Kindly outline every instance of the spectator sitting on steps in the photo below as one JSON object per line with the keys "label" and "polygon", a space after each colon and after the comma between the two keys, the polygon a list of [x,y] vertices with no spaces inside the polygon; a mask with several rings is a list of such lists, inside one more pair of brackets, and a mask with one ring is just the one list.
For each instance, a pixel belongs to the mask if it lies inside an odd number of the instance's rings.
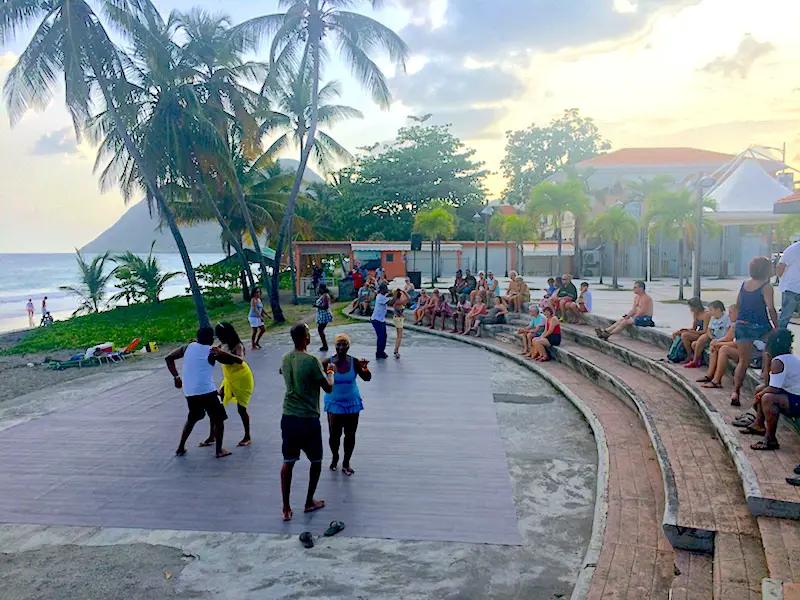
{"label": "spectator sitting on steps", "polygon": [[693,359],[685,365],[685,368],[697,368],[702,366],[703,355],[706,347],[710,341],[719,340],[725,337],[732,324],[731,320],[726,313],[724,304],[720,300],[716,300],[709,303],[708,310],[709,318],[705,333],[698,338],[692,345]]}
{"label": "spectator sitting on steps", "polygon": [[596,335],[601,339],[606,340],[611,336],[620,333],[631,326],[640,327],[655,327],[652,317],[653,313],[653,300],[646,292],[646,284],[642,281],[636,281],[633,290],[635,296],[632,309],[619,320],[607,328],[596,328]]}
{"label": "spectator sitting on steps", "polygon": [[582,282],[580,286],[580,291],[576,301],[567,303],[565,312],[567,315],[571,313],[574,317],[576,323],[580,323],[581,319],[580,315],[583,313],[587,313],[591,312],[592,304],[592,294],[589,288],[589,282]]}
{"label": "spectator sitting on steps", "polygon": [[706,311],[701,301],[697,298],[693,298],[688,301],[688,305],[692,320],[692,328],[683,328],[674,332],[672,336],[673,340],[677,337],[681,337],[681,342],[685,350],[687,363],[692,357],[692,344],[706,333],[711,316],[710,312]]}

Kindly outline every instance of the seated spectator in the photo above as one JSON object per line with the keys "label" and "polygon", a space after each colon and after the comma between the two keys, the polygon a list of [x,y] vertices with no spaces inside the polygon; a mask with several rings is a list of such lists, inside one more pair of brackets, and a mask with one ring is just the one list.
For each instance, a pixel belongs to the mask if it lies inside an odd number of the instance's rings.
{"label": "seated spectator", "polygon": [[688,360],[692,359],[692,344],[705,334],[710,320],[710,312],[706,311],[701,301],[697,298],[693,298],[688,301],[689,311],[691,315],[692,323],[692,327],[680,329],[672,333],[672,339],[680,338]]}
{"label": "seated spectator", "polygon": [[528,326],[517,331],[517,333],[523,337],[524,349],[521,355],[526,356],[531,355],[533,349],[532,345],[533,339],[539,336],[544,332],[546,324],[546,317],[540,312],[539,307],[535,304],[531,304],[529,307],[530,320]]}
{"label": "seated spectator", "polygon": [[473,291],[477,288],[477,282],[475,278],[471,273],[469,269],[467,269],[466,274],[464,278],[464,286],[460,293],[467,294],[469,297]]}
{"label": "seated spectator", "polygon": [[487,288],[487,284],[485,275],[483,271],[479,271],[478,275],[478,279],[476,285],[474,289],[470,294],[470,301],[474,304],[479,293],[485,298],[485,292]]}
{"label": "seated spectator", "polygon": [[549,305],[549,301],[552,297],[558,293],[563,284],[562,278],[559,276],[555,278],[556,279],[551,278],[547,281],[554,281],[554,285],[548,287],[549,293],[546,293],[543,298],[539,301],[540,310],[542,310]]}
{"label": "seated spectator", "polygon": [[738,306],[734,304],[728,307],[728,313],[731,323],[725,335],[718,340],[713,340],[710,344],[709,367],[705,376],[695,380],[699,383],[714,385],[704,385],[700,387],[710,388],[721,387],[721,381],[727,369],[727,361],[731,359],[738,360],[738,348],[735,339],[735,328],[734,324],[738,316]]}
{"label": "seated spectator", "polygon": [[505,296],[504,294],[503,299],[508,305],[514,306],[514,302],[517,295],[521,293],[519,282],[517,281],[518,275],[516,271],[512,270],[509,273],[510,280]]}
{"label": "seated spectator", "polygon": [[548,298],[558,289],[556,285],[556,281],[553,277],[549,277],[547,281],[547,287],[544,296],[545,299]]}
{"label": "seated spectator", "polygon": [[372,303],[375,298],[375,291],[366,284],[359,289],[358,295],[354,302],[354,307],[358,310],[360,315],[367,316],[371,314],[372,310],[371,311]]}
{"label": "seated spectator", "polygon": [[453,317],[453,311],[444,295],[439,293],[439,290],[435,290],[434,295],[434,303],[431,318],[430,329],[434,329],[437,317],[441,317],[442,319],[441,331],[445,330],[447,319]]}
{"label": "seated spectator", "polygon": [[572,280],[572,275],[567,273],[562,276],[562,285],[556,293],[548,299],[548,304],[553,310],[554,314],[560,317],[561,321],[565,319],[565,313],[567,304],[576,301],[578,296],[577,290]]}
{"label": "seated spectator", "polygon": [[463,335],[468,335],[472,330],[476,320],[479,317],[487,314],[486,306],[479,297],[476,302],[472,304],[472,307],[466,317]]}
{"label": "seated spectator", "polygon": [[507,321],[508,307],[500,296],[495,296],[492,308],[489,309],[486,314],[476,317],[474,328],[478,337],[481,337],[481,326],[488,324],[505,324]]}
{"label": "seated spectator", "polygon": [[418,297],[416,307],[413,312],[413,324],[418,325],[422,324],[428,305],[430,302],[430,298],[425,290],[423,289]]}
{"label": "seated spectator", "polygon": [[[759,386],[755,401],[756,421],[741,431],[745,433],[764,436],[763,440],[751,445],[752,450],[776,450],[780,448],[776,435],[779,418],[781,413],[791,418],[800,418],[800,357],[795,356],[792,350],[793,334],[786,329],[776,329],[767,338],[767,353],[772,357],[769,367],[769,372],[765,377],[765,384]],[[789,482],[793,485],[798,485],[799,483]]]}
{"label": "seated spectator", "polygon": [[646,292],[646,284],[642,281],[636,281],[633,290],[635,296],[632,309],[619,320],[607,328],[595,328],[596,334],[601,339],[606,340],[611,336],[620,333],[629,327],[655,327],[652,317],[653,313],[653,300]]}
{"label": "seated spectator", "polygon": [[592,294],[589,288],[589,282],[581,282],[580,289],[578,297],[576,301],[567,303],[566,308],[568,314],[571,313],[574,317],[576,323],[580,323],[581,319],[580,315],[583,313],[587,313],[591,312],[592,302]]}
{"label": "seated spectator", "polygon": [[[522,306],[526,303],[530,303],[531,298],[531,294],[530,289],[521,276],[517,276],[518,281],[520,288],[520,293],[518,296],[518,309],[515,311],[519,313],[522,312]],[[517,304],[515,302],[515,307]]]}
{"label": "seated spectator", "polygon": [[548,347],[559,346],[561,343],[561,328],[559,319],[556,317],[552,308],[548,307],[544,311],[546,322],[545,331],[539,336],[532,340],[532,351],[529,357],[539,362],[545,362],[549,360]]}
{"label": "seated spectator", "polygon": [[705,332],[692,344],[693,359],[684,366],[686,368],[697,368],[702,366],[703,356],[706,348],[710,341],[719,340],[725,337],[732,324],[730,318],[726,312],[724,304],[719,300],[709,303],[707,312],[710,316]]}
{"label": "seated spectator", "polygon": [[[435,312],[438,308],[441,301],[441,294],[439,290],[435,289],[428,302],[423,313],[423,322],[425,317],[428,317],[429,323],[432,323],[434,318]],[[419,324],[423,324],[422,322]]]}
{"label": "seated spectator", "polygon": [[452,302],[455,303],[458,301],[458,297],[462,294],[466,284],[463,276],[462,269],[457,269],[455,277],[454,285],[448,289],[448,290],[451,295]]}
{"label": "seated spectator", "polygon": [[403,291],[408,295],[409,299],[413,302],[415,302],[419,296],[419,292],[416,289],[414,285],[411,281],[407,276],[405,279],[405,283]]}
{"label": "seated spectator", "polygon": [[462,293],[459,298],[453,318],[454,324],[454,328],[450,333],[463,333],[465,325],[466,318],[471,309],[471,305],[466,294]]}
{"label": "seated spectator", "polygon": [[495,279],[493,274],[490,270],[487,275],[486,299],[487,303],[491,303],[494,296],[498,295],[499,285],[499,281]]}

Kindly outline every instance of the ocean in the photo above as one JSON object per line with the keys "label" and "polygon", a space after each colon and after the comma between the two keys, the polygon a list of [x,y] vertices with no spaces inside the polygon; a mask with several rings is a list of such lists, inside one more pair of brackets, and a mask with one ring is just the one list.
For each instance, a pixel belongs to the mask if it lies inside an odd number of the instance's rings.
{"label": "ocean", "polygon": [[[55,320],[68,319],[80,303],[75,296],[58,288],[62,286],[79,284],[79,270],[74,253],[59,254],[0,254],[0,332],[4,332],[28,328],[26,305],[29,298],[33,300],[35,311],[35,324],[40,323],[42,299],[46,296],[48,308]],[[168,283],[162,298],[185,295],[188,285],[180,255],[176,253],[156,254],[163,271],[182,273]],[[226,257],[221,254],[195,254],[191,256],[193,265],[212,264]],[[108,287],[107,298],[113,296],[118,290],[111,283]],[[95,255],[87,254],[83,257],[90,260]],[[109,263],[109,269],[114,267]]]}

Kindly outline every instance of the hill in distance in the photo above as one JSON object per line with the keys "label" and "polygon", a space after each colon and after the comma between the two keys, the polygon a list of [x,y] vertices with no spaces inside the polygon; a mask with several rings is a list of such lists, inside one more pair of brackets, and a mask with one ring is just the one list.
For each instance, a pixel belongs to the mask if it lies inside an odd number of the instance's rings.
{"label": "hill in distance", "polygon": [[[131,207],[119,220],[80,250],[84,253],[103,253],[107,251],[118,253],[129,251],[140,254],[149,252],[151,243],[155,240],[154,253],[170,253],[177,252],[177,246],[166,224],[159,230],[160,222],[157,215],[151,216],[146,201],[142,200]],[[180,228],[189,253],[221,253],[221,228],[215,221]],[[299,162],[291,159],[280,159],[280,167],[287,172],[296,172]],[[323,178],[308,168],[304,178],[307,183],[323,182]]]}

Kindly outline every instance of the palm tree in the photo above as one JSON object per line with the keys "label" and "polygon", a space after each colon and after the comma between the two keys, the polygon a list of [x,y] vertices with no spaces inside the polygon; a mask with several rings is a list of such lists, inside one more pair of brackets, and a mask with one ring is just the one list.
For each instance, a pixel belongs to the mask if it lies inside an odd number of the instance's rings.
{"label": "palm tree", "polygon": [[515,251],[518,261],[515,261],[518,266],[519,275],[524,275],[524,242],[528,241],[535,237],[537,232],[533,220],[523,215],[518,215],[514,214],[506,217],[505,226],[505,237],[515,242]]}
{"label": "palm tree", "polygon": [[149,201],[156,203],[174,238],[185,267],[200,326],[210,326],[210,321],[185,244],[160,187],[154,170],[145,160],[141,149],[136,143],[123,116],[130,89],[125,76],[131,61],[111,42],[103,23],[111,22],[123,36],[132,37],[131,28],[142,21],[160,18],[150,0],[14,0],[0,3],[0,47],[13,41],[19,31],[34,29],[32,38],[7,77],[4,87],[5,99],[12,125],[16,124],[30,107],[42,109],[48,105],[59,88],[59,75],[63,74],[67,108],[72,117],[76,135],[80,137],[92,115],[92,102],[98,90],[109,118],[108,126],[113,127],[140,174],[140,183]]}
{"label": "palm tree", "polygon": [[[622,204],[626,206],[634,202],[639,205],[639,215],[643,217],[646,210],[647,198],[661,192],[666,191],[674,184],[674,178],[668,175],[662,175],[649,179],[639,178],[638,181],[629,181],[624,183],[626,190],[626,196]],[[642,219],[641,224],[639,237],[642,243],[642,272],[648,274],[647,268],[648,260],[648,224]]]}
{"label": "palm tree", "polygon": [[[147,257],[143,258],[129,251],[121,255],[116,256],[113,260],[128,272],[129,272],[139,295],[144,298],[147,302],[160,303],[160,297],[167,283],[172,279],[181,274],[180,272],[171,272],[163,273],[158,259],[152,255],[155,241],[151,245],[150,251]],[[126,292],[116,295],[112,300],[118,299],[125,296]]]}
{"label": "palm tree", "polygon": [[597,236],[605,243],[611,243],[613,252],[612,257],[612,288],[618,288],[619,246],[636,238],[639,226],[637,220],[621,205],[616,205],[609,208],[602,214],[595,218],[590,227],[590,232]]}
{"label": "palm tree", "polygon": [[[648,225],[651,236],[659,233],[666,238],[678,240],[679,248],[678,268],[679,286],[679,300],[684,300],[684,277],[683,272],[686,248],[692,249],[694,244],[696,225],[696,199],[691,190],[683,188],[675,191],[667,190],[655,193],[647,198],[644,222]],[[717,224],[706,214],[703,221],[703,228],[713,234],[717,229]],[[704,198],[703,204],[706,209],[716,210],[716,201],[710,198]]]}
{"label": "palm tree", "polygon": [[436,267],[436,253],[435,249],[440,240],[445,239],[450,239],[454,234],[457,228],[457,219],[452,213],[443,207],[440,206],[427,208],[419,211],[415,216],[414,230],[422,234],[431,240],[431,276],[432,284],[436,283],[437,270]]}
{"label": "palm tree", "polygon": [[76,249],[76,260],[78,264],[81,276],[81,282],[74,286],[59,286],[60,290],[69,292],[77,296],[82,301],[72,316],[84,313],[90,314],[99,312],[104,302],[106,287],[110,279],[115,275],[116,268],[105,274],[105,265],[107,261],[111,260],[109,252],[94,258],[89,262],[84,259],[80,251]]}
{"label": "palm tree", "polygon": [[[384,4],[384,0],[281,0],[278,5],[288,7],[286,12],[257,17],[236,27],[236,33],[255,46],[264,35],[274,34],[270,51],[270,73],[272,81],[267,80],[267,87],[271,87],[293,69],[303,73],[308,67],[311,72],[311,115],[305,143],[276,246],[276,262],[280,264],[289,228],[311,151],[314,147],[319,119],[319,95],[323,60],[329,56],[328,41],[335,38],[337,51],[344,58],[354,75],[382,108],[389,108],[391,96],[386,80],[378,65],[369,56],[371,50],[378,48],[386,51],[392,63],[404,71],[410,49],[391,29],[368,17],[342,9],[366,3],[377,9]],[[272,299],[273,317],[278,323],[285,320],[279,305],[278,294],[279,274],[276,270],[273,274]]]}
{"label": "palm tree", "polygon": [[499,213],[494,213],[490,219],[489,223],[490,231],[492,235],[500,238],[504,243],[505,265],[505,272],[504,276],[508,278],[508,262],[509,264],[508,254],[509,238],[506,227],[507,220],[507,216]]}
{"label": "palm tree", "polygon": [[528,215],[535,219],[543,217],[548,217],[552,219],[558,243],[558,257],[559,273],[562,269],[561,261],[562,251],[562,224],[565,213],[572,214],[576,223],[587,217],[589,210],[589,204],[582,181],[572,178],[561,184],[543,182],[537,185],[531,192],[531,198],[527,204],[526,209]]}

